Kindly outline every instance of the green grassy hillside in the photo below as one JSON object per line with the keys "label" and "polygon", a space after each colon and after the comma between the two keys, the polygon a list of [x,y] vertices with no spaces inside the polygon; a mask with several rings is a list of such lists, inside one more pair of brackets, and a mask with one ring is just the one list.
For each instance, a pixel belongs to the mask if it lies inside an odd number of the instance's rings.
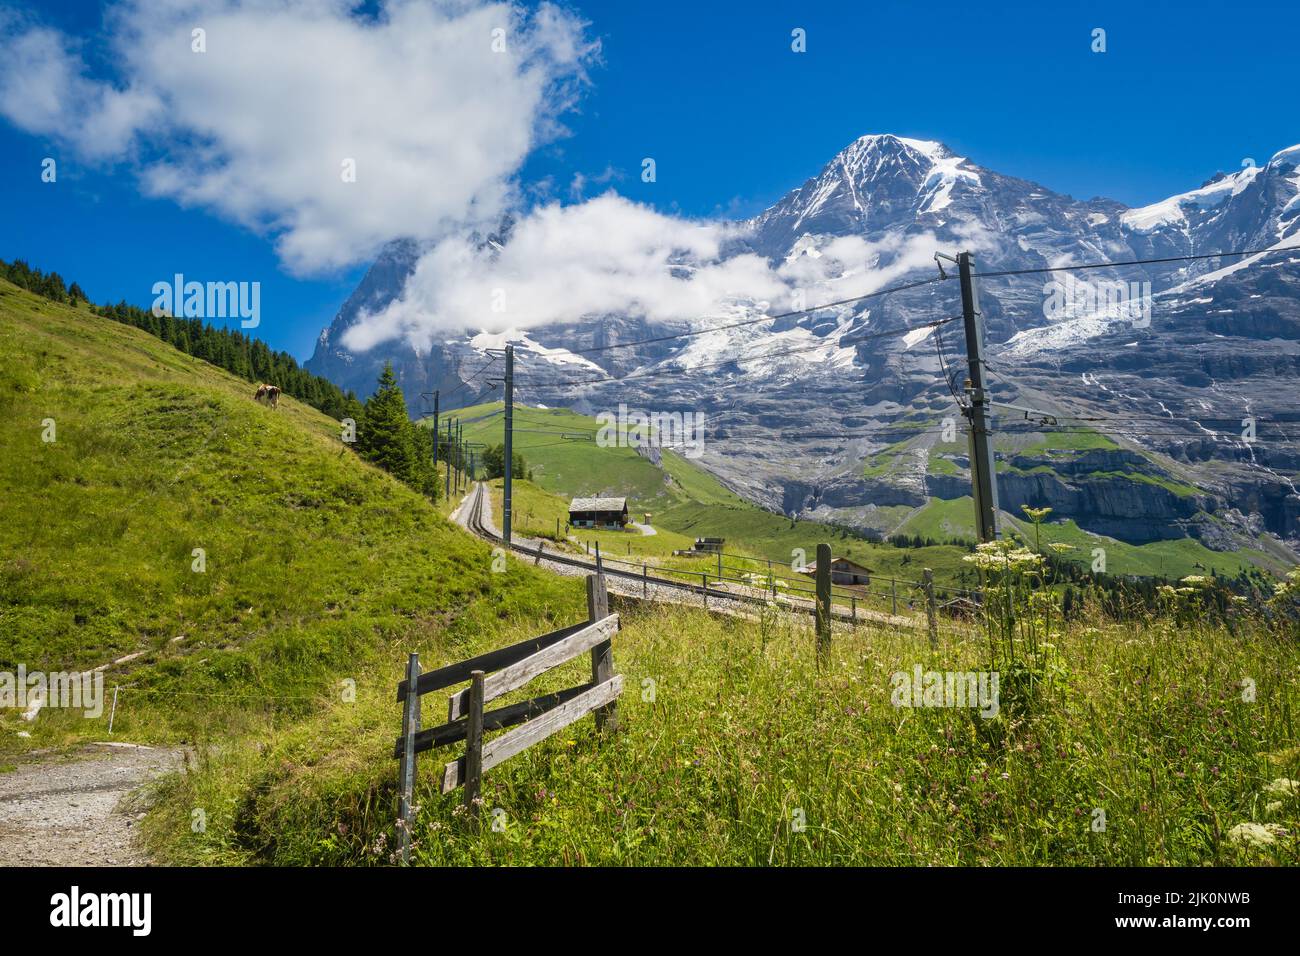
{"label": "green grassy hillside", "polygon": [[[488,548],[449,526],[429,502],[363,461],[341,443],[339,424],[286,396],[275,411],[256,404],[249,384],[135,329],[0,284],[0,479],[5,489],[0,526],[0,671],[87,669],[133,653],[141,656],[107,673],[108,684],[125,684],[113,732],[138,739],[190,739],[286,714],[297,715],[337,705],[342,680],[357,680],[359,694],[388,695],[390,670],[410,647],[440,653],[471,640],[490,640],[497,621],[516,613],[542,621],[583,605],[577,584],[513,568],[509,575],[492,575]],[[29,727],[31,740],[16,738],[16,714],[0,710],[0,747],[21,748],[105,733],[105,723],[50,711]],[[384,675],[367,684],[372,666]]]}
{"label": "green grassy hillside", "polygon": [[[817,543],[830,542],[835,553],[861,561],[882,575],[916,580],[922,567],[933,567],[939,580],[955,584],[965,549],[948,545],[919,549],[902,549],[870,543],[818,522],[796,521],[752,505],[729,490],[707,471],[672,451],[662,453],[662,468],[629,448],[596,446],[597,420],[568,410],[521,407],[516,412],[516,428],[551,432],[555,434],[517,431],[515,446],[523,456],[533,481],[520,484],[515,500],[516,526],[524,533],[555,537],[556,518],[566,519],[568,499],[577,495],[607,494],[628,497],[631,517],[638,521],[649,511],[658,536],[582,530],[574,535],[584,541],[600,542],[603,551],[614,556],[669,556],[673,550],[688,547],[697,536],[725,537],[728,551],[788,568],[798,548],[812,561]],[[503,441],[504,425],[502,403],[492,403],[458,411],[468,440],[494,444]],[[501,510],[499,489],[495,494],[497,516]]]}

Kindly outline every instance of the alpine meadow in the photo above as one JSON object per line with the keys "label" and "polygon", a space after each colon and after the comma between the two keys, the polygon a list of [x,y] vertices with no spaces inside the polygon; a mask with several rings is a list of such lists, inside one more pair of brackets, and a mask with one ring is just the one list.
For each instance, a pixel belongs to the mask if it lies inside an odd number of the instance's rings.
{"label": "alpine meadow", "polygon": [[0,0],[0,867],[14,925],[176,939],[246,940],[248,920],[294,942],[410,937],[405,896],[491,900],[520,935],[581,899],[594,916],[609,891],[676,908],[686,870],[708,895],[771,886],[787,900],[850,868],[863,910],[882,922],[988,923],[1109,937],[1129,929],[1247,930],[1286,925],[1289,869],[1300,864],[1300,156],[1285,94],[1300,13],[1282,4],[1200,35],[1208,5],[1059,9],[756,4],[635,8],[602,0],[93,0],[17,7]]}

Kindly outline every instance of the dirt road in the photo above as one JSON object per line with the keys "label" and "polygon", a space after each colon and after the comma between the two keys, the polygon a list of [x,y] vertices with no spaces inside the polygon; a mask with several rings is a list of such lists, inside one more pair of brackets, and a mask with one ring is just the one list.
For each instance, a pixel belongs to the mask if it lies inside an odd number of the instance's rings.
{"label": "dirt road", "polygon": [[144,812],[122,805],[122,798],[157,776],[181,766],[183,750],[119,744],[92,744],[65,755],[45,754],[27,756],[13,771],[0,772],[0,866],[148,866],[149,860],[135,839],[136,825]]}

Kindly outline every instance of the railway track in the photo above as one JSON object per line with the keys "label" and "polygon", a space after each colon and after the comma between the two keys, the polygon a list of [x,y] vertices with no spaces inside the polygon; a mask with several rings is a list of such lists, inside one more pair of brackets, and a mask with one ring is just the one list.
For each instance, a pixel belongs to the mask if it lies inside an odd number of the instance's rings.
{"label": "railway track", "polygon": [[[709,600],[763,606],[769,603],[766,597],[717,589],[660,576],[617,567],[613,562],[586,560],[554,551],[541,551],[542,544],[531,547],[512,541],[509,546],[512,552],[569,567],[641,583],[645,597],[655,601],[650,588],[666,588],[689,594],[698,595],[706,608]],[[502,537],[485,523],[483,516],[486,485],[478,482],[465,517],[465,525],[472,533],[498,546],[506,546]],[[832,606],[832,617],[850,624],[887,623],[873,618],[855,617],[841,608]],[[816,608],[782,601],[781,610],[815,616]],[[913,628],[912,622],[899,619],[891,623]]]}

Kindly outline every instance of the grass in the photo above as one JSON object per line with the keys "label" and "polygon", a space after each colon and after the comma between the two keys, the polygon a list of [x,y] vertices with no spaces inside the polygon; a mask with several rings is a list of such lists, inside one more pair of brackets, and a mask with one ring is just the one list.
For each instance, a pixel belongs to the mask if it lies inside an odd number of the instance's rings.
{"label": "grass", "polygon": [[[1174,579],[1194,574],[1206,574],[1212,571],[1231,578],[1241,572],[1257,570],[1257,562],[1267,560],[1262,553],[1253,551],[1223,552],[1210,551],[1193,538],[1183,538],[1133,545],[1081,529],[1073,520],[1053,521],[1049,519],[1040,526],[1041,540],[1044,547],[1051,543],[1066,544],[1078,550],[1061,556],[1087,564],[1093,561],[1092,549],[1104,548],[1106,555],[1106,571],[1111,574],[1169,578]],[[1026,541],[1034,542],[1034,529],[1030,521],[1012,519],[1012,524]]]}
{"label": "grass", "polygon": [[978,540],[978,535],[975,528],[973,499],[969,496],[948,500],[929,497],[927,504],[912,514],[898,529],[898,533],[942,540],[953,538],[971,540]]}
{"label": "grass", "polygon": [[[593,455],[598,424],[595,419],[563,409],[545,409],[517,406],[515,410],[515,433],[514,449],[522,455],[534,482],[542,488],[562,496],[586,495],[590,496],[611,495],[624,496],[637,503],[637,510],[653,510],[675,498],[665,472],[631,448],[619,446],[602,447]],[[462,420],[465,440],[494,445],[504,441],[504,411],[502,403],[498,402],[450,412]]]}
{"label": "grass", "polygon": [[[1244,571],[1254,572],[1261,567],[1274,571],[1282,567],[1277,558],[1253,549],[1228,552],[1213,551],[1191,537],[1144,543],[1137,545],[1089,532],[1070,519],[1050,519],[1041,526],[1043,544],[1056,543],[1068,545],[1077,550],[1060,555],[1064,559],[1091,566],[1095,547],[1106,550],[1106,569],[1109,574],[1175,578],[1207,572],[1210,568],[1230,577]],[[954,537],[971,540],[976,538],[972,499],[967,496],[954,500],[932,499],[900,526],[898,532],[941,540]],[[1002,522],[1005,531],[1008,525],[1029,542],[1035,540],[1031,522],[1012,516]]]}
{"label": "grass", "polygon": [[[275,412],[253,402],[249,385],[140,331],[67,306],[54,305],[0,281],[0,478],[6,490],[0,524],[0,671],[89,669],[128,654],[143,655],[105,675],[109,691],[122,684],[114,737],[151,742],[203,741],[268,730],[339,704],[342,681],[356,681],[361,693],[392,694],[387,675],[411,648],[457,646],[503,616],[522,615],[543,623],[561,595],[571,600],[576,585],[519,568],[504,576],[491,574],[490,549],[449,526],[435,506],[361,460],[340,442],[339,424],[286,396]],[[17,713],[0,709],[0,751],[13,752],[106,736],[107,711],[98,721],[48,709],[21,739]],[[380,685],[363,686],[371,668],[385,675]],[[54,421],[53,442],[41,441],[47,418]]]}
{"label": "grass", "polygon": [[882,477],[890,473],[901,457],[906,454],[911,443],[908,439],[891,445],[881,451],[869,456],[863,464],[862,477],[868,479]]}
{"label": "grass", "polygon": [[[545,538],[557,542],[567,542],[574,547],[581,543],[599,543],[603,553],[612,557],[650,557],[661,558],[671,555],[673,550],[691,548],[694,539],[667,530],[657,529],[655,535],[645,535],[635,529],[621,531],[575,528],[566,533],[569,499],[548,492],[531,481],[512,481],[512,529],[520,536]],[[497,479],[489,483],[492,495],[494,523],[499,527],[503,513],[503,480]],[[642,516],[634,512],[629,517],[637,522]]]}
{"label": "grass", "polygon": [[[1300,776],[1294,717],[1300,700],[1298,643],[1250,626],[1232,633],[1194,621],[1116,625],[1081,621],[1056,634],[1052,679],[1029,707],[1004,692],[1002,713],[990,721],[957,709],[900,709],[891,705],[891,675],[914,668],[977,669],[988,665],[988,646],[978,633],[945,632],[938,653],[929,653],[923,635],[887,630],[836,633],[829,661],[819,670],[807,627],[779,621],[741,622],[684,609],[625,610],[625,625],[615,641],[615,666],[626,678],[618,733],[601,739],[587,719],[487,773],[482,814],[503,824],[500,831],[473,822],[434,785],[455,746],[420,759],[414,858],[419,865],[1184,865],[1299,862],[1295,835],[1267,848],[1243,849],[1226,836],[1240,822],[1265,820],[1296,829],[1300,806],[1294,798],[1268,811],[1261,791],[1273,778]],[[146,831],[171,862],[367,865],[392,862],[395,765],[390,753],[398,722],[392,702],[373,701],[318,717],[272,741],[268,747],[213,754],[187,777],[173,779]],[[189,809],[209,808],[207,832],[190,833]],[[1257,701],[1246,703],[1237,687],[1244,674],[1257,680]],[[538,691],[584,679],[581,662]],[[1105,832],[1091,829],[1098,810],[1105,814]]]}
{"label": "grass", "polygon": [[1121,448],[1118,444],[1103,434],[1091,429],[1081,429],[1077,431],[1042,432],[1035,441],[1017,450],[1017,454],[1030,455],[1059,451],[1113,450]]}

